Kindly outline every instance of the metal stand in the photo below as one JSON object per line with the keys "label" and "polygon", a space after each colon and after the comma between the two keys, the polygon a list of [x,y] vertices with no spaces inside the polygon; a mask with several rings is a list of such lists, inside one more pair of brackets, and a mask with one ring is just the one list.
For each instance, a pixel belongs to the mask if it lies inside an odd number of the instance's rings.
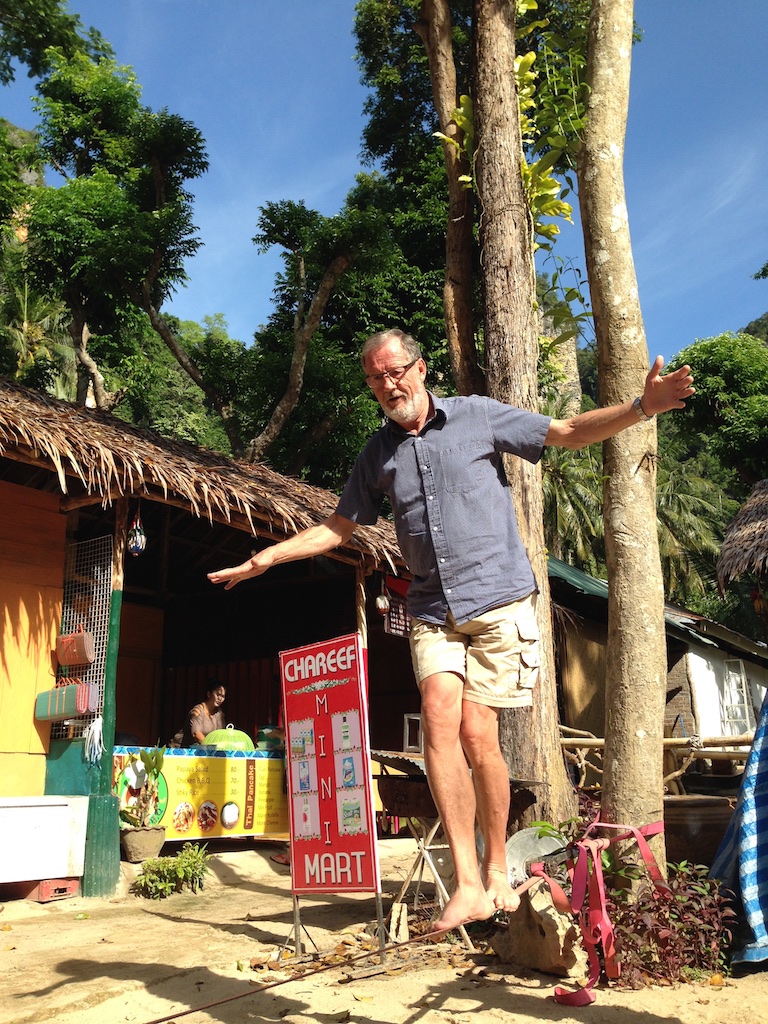
{"label": "metal stand", "polygon": [[[416,909],[425,863],[432,874],[441,908],[445,906],[449,899],[449,895],[432,857],[433,851],[449,849],[447,843],[435,843],[435,838],[442,827],[441,818],[428,819],[408,817],[407,821],[409,829],[417,844],[417,854],[408,874],[394,902],[401,903],[417,870],[418,876],[416,892],[414,898],[414,909]],[[464,926],[460,925],[457,929],[467,950],[474,952],[475,948]],[[413,821],[418,823],[418,831],[414,826]]]}
{"label": "metal stand", "polygon": [[[317,944],[312,939],[307,929],[302,926],[300,918],[299,896],[293,894],[293,920],[294,952],[297,959],[305,953],[301,938],[302,927],[317,952]],[[377,891],[376,896],[377,928],[379,941],[379,956],[382,963],[386,962],[387,931],[384,919],[381,893]]]}

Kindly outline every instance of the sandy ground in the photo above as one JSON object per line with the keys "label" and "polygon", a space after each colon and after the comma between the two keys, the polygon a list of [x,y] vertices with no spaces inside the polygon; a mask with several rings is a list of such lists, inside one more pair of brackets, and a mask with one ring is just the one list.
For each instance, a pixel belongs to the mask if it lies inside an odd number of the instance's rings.
{"label": "sandy ground", "polygon": [[[148,1024],[159,1021],[202,1022],[284,1021],[295,1024],[351,1021],[375,1024],[469,1024],[480,1010],[484,1020],[526,1024],[543,1021],[588,1024],[723,1024],[764,1024],[768,1002],[768,969],[751,971],[718,987],[702,984],[632,991],[599,986],[596,1003],[576,1010],[556,1004],[552,996],[558,979],[500,963],[493,955],[468,952],[460,942],[413,943],[382,958],[366,927],[376,925],[376,899],[368,894],[301,899],[300,907],[305,945],[316,958],[302,957],[303,976],[286,960],[261,967],[262,962],[292,950],[294,919],[289,872],[268,859],[280,848],[271,844],[229,841],[213,848],[212,873],[201,894],[182,893],[158,902],[133,896],[127,891],[136,869],[126,864],[118,895],[110,899],[71,898],[44,904],[12,899],[0,905],[0,1024],[23,1024],[54,1019],[62,1024]],[[380,844],[384,914],[413,860],[415,848],[409,839],[387,839]]]}

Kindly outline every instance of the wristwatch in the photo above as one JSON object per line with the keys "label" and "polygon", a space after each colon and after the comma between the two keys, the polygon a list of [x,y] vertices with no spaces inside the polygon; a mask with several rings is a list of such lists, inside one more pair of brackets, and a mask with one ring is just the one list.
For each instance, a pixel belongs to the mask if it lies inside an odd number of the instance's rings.
{"label": "wristwatch", "polygon": [[644,410],[642,406],[642,401],[641,397],[636,397],[633,402],[633,408],[638,418],[642,421],[647,421],[653,418],[654,414],[648,415]]}

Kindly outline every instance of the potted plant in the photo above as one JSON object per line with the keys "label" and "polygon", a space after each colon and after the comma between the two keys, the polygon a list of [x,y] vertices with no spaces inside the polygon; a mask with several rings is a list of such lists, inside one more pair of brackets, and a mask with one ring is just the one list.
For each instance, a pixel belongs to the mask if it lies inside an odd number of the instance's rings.
{"label": "potted plant", "polygon": [[166,747],[142,749],[138,754],[134,753],[123,771],[124,787],[120,795],[120,829],[121,847],[128,862],[137,863],[158,855],[165,841],[165,827],[158,824],[164,810],[160,806],[160,786],[162,769]]}

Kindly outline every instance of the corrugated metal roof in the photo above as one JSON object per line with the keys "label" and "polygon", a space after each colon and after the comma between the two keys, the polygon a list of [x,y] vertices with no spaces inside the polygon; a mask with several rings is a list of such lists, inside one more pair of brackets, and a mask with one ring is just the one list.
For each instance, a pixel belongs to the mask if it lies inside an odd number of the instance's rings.
{"label": "corrugated metal roof", "polygon": [[[690,611],[667,604],[665,608],[665,621],[668,634],[686,642],[694,642],[699,645],[733,650],[751,655],[755,659],[768,664],[768,645],[757,642],[722,625]],[[548,574],[572,587],[577,592],[608,601],[608,582],[592,577],[552,556],[548,556]]]}

